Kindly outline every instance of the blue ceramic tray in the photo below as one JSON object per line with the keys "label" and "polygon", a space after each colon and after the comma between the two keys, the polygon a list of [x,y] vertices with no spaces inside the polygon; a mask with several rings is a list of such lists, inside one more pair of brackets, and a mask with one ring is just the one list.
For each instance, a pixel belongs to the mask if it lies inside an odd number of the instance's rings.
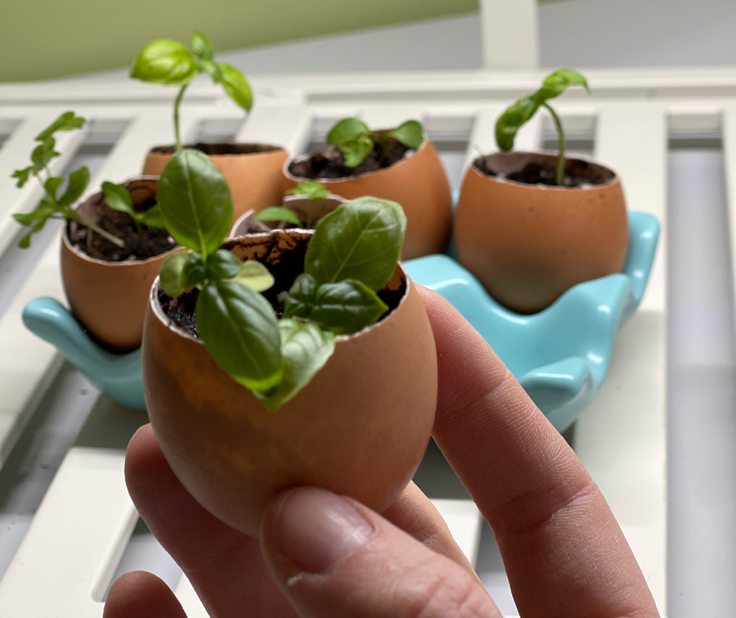
{"label": "blue ceramic tray", "polygon": [[[409,261],[405,264],[412,279],[435,290],[449,300],[492,346],[558,430],[564,431],[597,396],[606,377],[613,347],[618,330],[636,311],[647,284],[659,237],[659,223],[654,216],[635,212],[629,214],[630,236],[628,256],[622,273],[579,284],[569,290],[548,309],[533,315],[520,315],[506,309],[493,300],[474,277],[449,256],[435,255]],[[93,342],[66,308],[53,298],[43,297],[31,301],[23,312],[25,325],[38,336],[56,346],[65,357],[111,398],[128,407],[145,409],[143,393],[140,350],[124,355],[115,355],[103,350]]]}

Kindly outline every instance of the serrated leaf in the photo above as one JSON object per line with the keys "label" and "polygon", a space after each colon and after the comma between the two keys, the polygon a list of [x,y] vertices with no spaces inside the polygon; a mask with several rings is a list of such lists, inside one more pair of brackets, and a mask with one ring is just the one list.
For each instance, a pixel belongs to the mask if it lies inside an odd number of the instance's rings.
{"label": "serrated leaf", "polygon": [[422,125],[417,120],[410,120],[405,122],[395,129],[387,133],[387,137],[392,137],[396,139],[406,147],[412,149],[418,149],[422,144],[424,140],[424,134]]}
{"label": "serrated leaf", "polygon": [[15,170],[10,178],[17,178],[18,180],[16,184],[16,188],[22,188],[28,181],[31,177],[34,170],[34,166],[29,166],[22,169]]}
{"label": "serrated leaf", "polygon": [[297,279],[289,292],[289,296],[284,307],[284,316],[289,317],[299,317],[314,322],[338,335],[352,334],[376,322],[388,309],[387,305],[379,298],[375,292],[359,281],[349,279],[336,283],[328,283],[317,286],[315,281],[310,275],[303,273]]}
{"label": "serrated leaf", "polygon": [[159,205],[156,205],[151,207],[138,216],[140,221],[148,227],[151,228],[165,228],[165,222],[163,217],[163,213]]}
{"label": "serrated leaf", "polygon": [[257,292],[262,292],[271,288],[276,281],[264,264],[254,260],[246,260],[242,265],[240,270],[236,276],[232,279],[233,282],[247,286]]}
{"label": "serrated leaf", "polygon": [[125,186],[107,181],[102,183],[102,187],[105,203],[114,210],[126,213],[135,219],[138,214],[134,208],[132,197]]}
{"label": "serrated leaf", "polygon": [[247,287],[231,281],[222,281],[206,285],[199,294],[196,307],[196,318],[199,333],[208,351],[221,368],[237,381],[252,390],[261,393],[269,392],[280,384],[283,374],[280,331],[278,321],[272,307],[262,295]]}
{"label": "serrated leaf", "polygon": [[373,139],[367,135],[363,135],[355,138],[351,138],[341,143],[340,148],[345,160],[346,167],[356,167],[361,164],[372,150],[374,145]]}
{"label": "serrated leaf", "polygon": [[46,192],[51,198],[55,200],[58,189],[64,182],[64,178],[60,177],[52,177],[48,177],[44,185]]}
{"label": "serrated leaf", "polygon": [[338,282],[347,279],[359,280],[374,291],[378,291],[389,281],[395,270],[403,243],[406,227],[406,217],[400,205],[394,202],[373,197],[363,197],[345,203],[321,219],[309,243],[305,259],[305,272],[311,275],[318,284]]}
{"label": "serrated leaf", "polygon": [[181,295],[186,289],[182,281],[182,275],[183,267],[190,255],[188,252],[176,252],[166,258],[162,264],[159,272],[161,289],[171,298],[175,298]]}
{"label": "serrated leaf", "polygon": [[306,196],[308,199],[313,200],[325,199],[331,195],[330,191],[323,183],[316,181],[305,181],[297,184],[297,186],[287,192],[287,195],[293,195]]}
{"label": "serrated leaf", "polygon": [[268,221],[272,222],[277,221],[281,221],[292,224],[298,227],[302,227],[303,224],[299,217],[292,211],[284,207],[272,206],[274,207],[267,207],[255,215],[254,219],[257,221]]}
{"label": "serrated leaf", "polygon": [[83,166],[69,175],[69,182],[65,192],[58,201],[60,205],[71,205],[79,199],[86,189],[89,183],[90,177],[89,169],[85,166]]}
{"label": "serrated leaf", "polygon": [[238,106],[249,112],[251,111],[253,104],[253,96],[251,88],[245,76],[237,69],[228,64],[219,64],[220,74],[221,72],[220,81],[227,96]]}
{"label": "serrated leaf", "polygon": [[52,137],[48,137],[34,149],[31,155],[31,159],[34,165],[32,169],[36,173],[42,171],[50,162],[52,160],[61,154],[55,150],[56,140]]}
{"label": "serrated leaf", "polygon": [[160,178],[157,197],[167,229],[178,244],[203,254],[205,258],[220,247],[232,224],[233,212],[233,204],[229,185],[210,158],[200,151],[189,149],[184,149],[173,156],[166,165]]}
{"label": "serrated leaf", "polygon": [[255,392],[269,412],[275,412],[300,392],[324,366],[334,352],[335,346],[335,334],[325,331],[313,324],[290,319],[281,319],[278,324],[281,338],[281,354],[283,361],[283,376],[275,392],[271,392],[266,395],[262,392]]}
{"label": "serrated leaf", "polygon": [[192,55],[185,45],[177,41],[165,39],[159,39],[148,44],[137,57],[131,70],[131,77],[143,81],[178,86],[189,84],[199,71],[196,63]]}
{"label": "serrated leaf", "polygon": [[361,119],[350,117],[341,120],[332,127],[327,136],[327,142],[330,144],[335,144],[339,145],[350,139],[356,138],[362,135],[370,133],[370,129]]}
{"label": "serrated leaf", "polygon": [[192,35],[191,44],[194,54],[203,59],[212,59],[214,55],[215,51],[213,44],[211,42],[204,34],[197,30],[193,30]]}
{"label": "serrated leaf", "polygon": [[63,131],[67,132],[82,128],[87,120],[84,117],[78,116],[72,111],[68,111],[63,113],[48,127],[38,135],[35,139],[42,142],[53,136],[53,134],[59,131]]}

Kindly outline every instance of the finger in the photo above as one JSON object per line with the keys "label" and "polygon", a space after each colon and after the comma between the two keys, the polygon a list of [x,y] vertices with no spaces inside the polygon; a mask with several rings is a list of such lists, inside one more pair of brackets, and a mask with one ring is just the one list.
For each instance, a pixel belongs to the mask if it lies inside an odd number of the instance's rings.
{"label": "finger", "polygon": [[123,574],[111,587],[104,607],[103,618],[187,618],[177,598],[164,582],[153,574],[141,571]]}
{"label": "finger", "polygon": [[275,578],[302,618],[399,618],[404,617],[441,618],[500,618],[500,613],[476,577],[453,561],[432,551],[369,509],[351,500],[321,489],[301,488],[281,494],[267,510],[261,537],[265,555]]}
{"label": "finger", "polygon": [[465,555],[454,539],[444,519],[431,501],[414,483],[410,482],[397,501],[381,514],[386,519],[433,551],[448,557],[470,572],[475,576],[475,571]]}
{"label": "finger", "polygon": [[431,321],[437,347],[439,378],[438,410],[434,430],[435,440],[473,497],[496,535],[519,611],[523,616],[586,616],[657,616],[656,608],[640,570],[604,498],[572,450],[533,403],[487,343],[451,305],[434,292],[419,287]]}
{"label": "finger", "polygon": [[150,425],[146,425],[135,434],[128,448],[125,469],[127,485],[133,501],[142,517],[160,543],[172,556],[189,579],[210,614],[218,618],[242,617],[244,607],[260,618],[293,618],[294,613],[274,582],[263,559],[258,540],[236,531],[220,521],[198,504],[180,483],[164,458]]}

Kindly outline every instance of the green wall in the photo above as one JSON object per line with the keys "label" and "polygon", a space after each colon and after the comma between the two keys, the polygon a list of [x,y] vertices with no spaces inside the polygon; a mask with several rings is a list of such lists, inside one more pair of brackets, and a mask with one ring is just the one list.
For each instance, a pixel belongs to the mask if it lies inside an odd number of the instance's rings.
{"label": "green wall", "polygon": [[173,38],[188,41],[191,29],[197,28],[209,36],[218,50],[234,49],[473,11],[478,10],[478,0],[115,0],[0,0],[0,81],[26,81],[58,77],[128,65],[143,45],[155,38]]}

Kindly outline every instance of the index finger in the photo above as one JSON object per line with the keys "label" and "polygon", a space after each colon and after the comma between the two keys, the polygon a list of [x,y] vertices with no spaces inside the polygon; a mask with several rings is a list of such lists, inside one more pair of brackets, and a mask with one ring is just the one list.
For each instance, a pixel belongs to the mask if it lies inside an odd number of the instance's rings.
{"label": "index finger", "polygon": [[519,612],[526,617],[564,616],[573,618],[659,615],[640,569],[603,496],[571,448],[537,408],[489,345],[447,301],[428,289],[418,286],[431,322],[437,346],[439,377],[438,407],[433,436],[495,533]]}

